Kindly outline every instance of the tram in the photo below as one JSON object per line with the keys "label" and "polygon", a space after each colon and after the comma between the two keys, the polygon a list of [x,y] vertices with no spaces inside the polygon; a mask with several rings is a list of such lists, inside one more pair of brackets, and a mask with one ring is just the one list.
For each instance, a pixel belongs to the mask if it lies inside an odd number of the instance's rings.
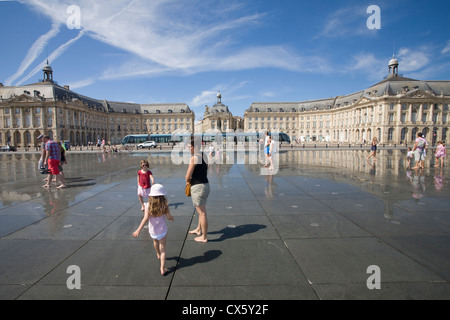
{"label": "tram", "polygon": [[[154,141],[158,144],[173,144],[185,141],[193,135],[189,133],[174,133],[172,134],[144,134],[128,135],[123,138],[122,145],[136,145],[148,141]],[[206,143],[211,142],[233,142],[237,143],[238,141],[242,142],[259,141],[260,137],[260,132],[242,132],[232,133],[228,132],[224,133],[219,132],[215,133],[210,133],[194,134],[195,137],[202,136],[202,141]],[[287,134],[279,132],[278,135],[278,142],[282,144],[285,143],[290,144],[291,140]]]}

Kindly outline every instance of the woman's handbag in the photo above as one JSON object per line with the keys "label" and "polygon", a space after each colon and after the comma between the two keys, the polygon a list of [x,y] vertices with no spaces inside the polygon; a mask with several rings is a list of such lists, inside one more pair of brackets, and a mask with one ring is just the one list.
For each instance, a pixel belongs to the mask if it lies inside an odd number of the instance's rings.
{"label": "woman's handbag", "polygon": [[191,196],[191,184],[188,180],[186,183],[185,192],[186,196],[189,197]]}

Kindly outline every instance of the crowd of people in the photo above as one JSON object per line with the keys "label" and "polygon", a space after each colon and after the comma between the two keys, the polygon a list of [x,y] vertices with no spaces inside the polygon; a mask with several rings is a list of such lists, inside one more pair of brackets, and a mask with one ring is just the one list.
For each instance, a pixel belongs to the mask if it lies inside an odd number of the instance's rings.
{"label": "crowd of people", "polygon": [[[427,154],[427,150],[429,146],[427,141],[423,135],[423,133],[419,132],[416,139],[413,147],[408,147],[407,150],[406,160],[407,162],[407,169],[412,169],[417,170],[425,168],[425,159]],[[435,158],[435,163],[434,167],[443,167],[445,158],[447,157],[447,153],[445,143],[445,141],[438,141],[436,151],[434,156]],[[371,144],[371,148],[370,153],[366,160],[368,160],[373,157],[376,161],[377,147],[378,141],[376,137],[374,137]],[[413,160],[414,162],[414,167],[410,167]]]}
{"label": "crowd of people", "polygon": [[[415,170],[424,169],[425,167],[425,159],[427,154],[427,150],[429,146],[427,141],[422,133],[418,133],[417,138],[413,147],[408,147],[407,158],[407,167]],[[444,161],[447,155],[445,141],[438,141],[436,151],[434,155],[435,159],[435,163],[434,167],[443,167]],[[411,168],[411,162],[414,158],[414,167]]]}

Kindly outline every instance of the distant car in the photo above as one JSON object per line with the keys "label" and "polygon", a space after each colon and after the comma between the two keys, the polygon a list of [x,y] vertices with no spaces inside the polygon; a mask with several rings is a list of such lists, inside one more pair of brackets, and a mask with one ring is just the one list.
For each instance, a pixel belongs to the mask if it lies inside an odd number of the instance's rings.
{"label": "distant car", "polygon": [[17,149],[13,146],[2,146],[1,148],[0,146],[0,150],[3,152],[13,151],[17,151]]}
{"label": "distant car", "polygon": [[156,148],[157,146],[156,142],[154,141],[148,141],[138,144],[138,148]]}

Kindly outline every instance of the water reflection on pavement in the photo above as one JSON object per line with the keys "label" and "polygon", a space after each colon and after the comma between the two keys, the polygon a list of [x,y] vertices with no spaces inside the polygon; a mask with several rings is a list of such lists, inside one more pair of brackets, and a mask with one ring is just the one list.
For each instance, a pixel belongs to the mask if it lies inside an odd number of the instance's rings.
{"label": "water reflection on pavement", "polygon": [[[368,152],[361,150],[296,150],[279,152],[278,174],[261,176],[261,165],[264,159],[258,164],[249,164],[249,160],[245,157],[245,164],[233,164],[233,160],[224,157],[223,164],[213,163],[210,167],[210,177],[219,184],[233,166],[237,166],[244,177],[258,178],[266,185],[265,192],[267,199],[273,198],[277,179],[281,177],[301,178],[305,180],[309,177],[319,178],[332,183],[340,183],[356,187],[387,202],[387,207],[399,202],[412,200],[419,204],[428,199],[446,198],[449,192],[447,167],[441,168],[434,168],[434,157],[428,156],[424,170],[407,170],[406,152],[402,150],[381,150],[376,158],[366,159]],[[140,159],[148,159],[156,177],[165,179],[176,174],[181,177],[186,169],[186,164],[173,164],[170,152],[152,153],[147,152],[143,153],[69,153],[67,158],[68,164],[64,166],[64,171],[69,187],[59,194],[54,187],[47,191],[42,188],[42,180],[45,176],[40,174],[37,165],[40,155],[36,153],[32,154],[0,154],[0,209],[35,199],[44,207],[47,214],[51,214],[58,208],[70,206],[90,190],[94,193],[115,183],[135,177]],[[307,184],[304,191],[318,192],[328,190],[325,183],[320,186]],[[337,196],[340,190],[331,190],[330,196]]]}

